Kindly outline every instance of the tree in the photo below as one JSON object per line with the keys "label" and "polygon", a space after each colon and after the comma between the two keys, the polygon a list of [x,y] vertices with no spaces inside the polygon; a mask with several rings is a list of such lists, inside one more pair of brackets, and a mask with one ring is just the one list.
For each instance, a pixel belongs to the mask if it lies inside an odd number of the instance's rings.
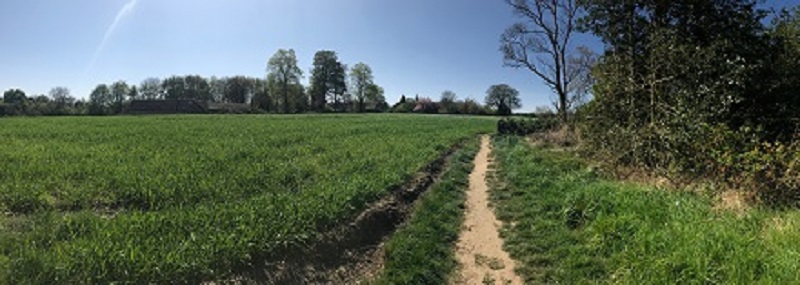
{"label": "tree", "polygon": [[[568,55],[567,64],[570,78],[573,78],[567,86],[568,95],[566,105],[561,107],[566,109],[569,113],[573,112],[579,107],[586,103],[591,92],[591,89],[595,82],[595,79],[592,70],[598,61],[597,54],[585,46],[579,46],[576,50],[576,54]],[[559,110],[557,105],[555,110]]]}
{"label": "tree", "polygon": [[5,91],[3,95],[3,102],[7,104],[19,105],[24,104],[27,99],[25,92],[19,89],[12,89]]}
{"label": "tree", "polygon": [[380,86],[374,83],[366,86],[365,93],[366,101],[372,106],[371,109],[375,111],[383,111],[388,108],[388,104],[386,102],[384,94],[384,89]]}
{"label": "tree", "polygon": [[390,109],[389,111],[391,112],[395,112],[404,113],[412,112],[415,107],[415,103],[413,102],[409,99],[403,94],[398,102],[393,105]]}
{"label": "tree", "polygon": [[467,98],[461,103],[460,112],[463,114],[475,114],[482,115],[487,113],[486,109],[473,99],[471,98]]}
{"label": "tree", "polygon": [[96,115],[107,114],[107,109],[111,106],[112,98],[111,92],[109,88],[106,84],[98,84],[95,88],[90,94],[89,111],[90,114]]}
{"label": "tree", "polygon": [[519,92],[515,89],[506,84],[500,84],[498,85],[493,85],[486,91],[487,95],[485,99],[486,105],[496,108],[499,115],[510,115],[513,109],[517,109],[522,107],[520,98],[519,97]]}
{"label": "tree", "polygon": [[[770,127],[766,122],[787,104],[773,95],[782,93],[770,88],[780,75],[768,75],[780,67],[772,61],[775,57],[763,25],[764,12],[757,9],[757,0],[735,0],[713,1],[679,0],[672,1],[644,0],[627,1],[585,0],[586,15],[579,23],[604,41],[605,51],[595,68],[596,83],[593,88],[593,100],[582,111],[589,117],[582,132],[593,153],[613,165],[641,167],[662,176],[703,176],[716,172],[715,165],[719,158],[713,155],[722,145],[728,153],[747,152],[740,146],[769,137],[770,131],[792,132],[792,128]],[[740,132],[739,140],[721,134]]]}
{"label": "tree", "polygon": [[448,90],[446,90],[442,92],[442,94],[440,100],[441,103],[451,103],[456,102],[457,98],[457,96],[455,92]]}
{"label": "tree", "polygon": [[267,69],[268,73],[267,77],[271,87],[275,89],[270,90],[270,94],[279,94],[282,98],[281,104],[282,104],[284,113],[290,113],[290,87],[293,85],[298,84],[302,76],[302,71],[297,65],[297,59],[293,49],[286,50],[284,49],[280,49],[269,59]]}
{"label": "tree", "polygon": [[184,78],[179,76],[172,76],[162,81],[162,86],[164,94],[165,99],[171,100],[186,99],[187,97],[187,93]]}
{"label": "tree", "polygon": [[555,105],[563,123],[567,123],[572,94],[578,88],[575,83],[588,81],[579,81],[582,75],[589,73],[585,65],[568,63],[571,52],[570,40],[576,31],[576,22],[580,7],[575,0],[506,0],[507,4],[511,6],[515,14],[524,20],[509,27],[501,37],[501,50],[504,56],[505,65],[514,68],[526,68],[542,80],[555,92],[557,99]]}
{"label": "tree", "polygon": [[237,76],[225,80],[224,101],[231,103],[238,103],[242,104],[247,102],[248,97],[251,95],[253,88],[253,81],[243,76]]}
{"label": "tree", "polygon": [[55,102],[56,110],[62,113],[66,111],[66,107],[70,106],[75,102],[75,98],[71,96],[69,88],[63,87],[55,87],[50,90],[49,94],[52,100],[54,104]]}
{"label": "tree", "polygon": [[330,96],[333,102],[334,106],[338,106],[339,97],[343,95],[347,90],[345,76],[346,78],[346,66],[339,62],[336,53],[333,51],[322,50],[317,52],[314,57],[313,68],[311,72],[310,85],[310,93],[313,107],[315,111],[320,112],[324,111],[326,101],[326,97]]}
{"label": "tree", "polygon": [[457,98],[455,92],[449,90],[445,90],[442,94],[440,100],[440,110],[446,113],[450,114],[454,114],[459,112],[458,107],[456,104]]}
{"label": "tree", "polygon": [[112,108],[114,113],[121,113],[123,109],[125,101],[125,98],[130,91],[128,84],[124,81],[120,80],[113,83],[110,88],[112,101]]}
{"label": "tree", "polygon": [[211,92],[211,87],[206,79],[198,75],[189,75],[184,77],[185,95],[188,97],[185,99],[191,99],[203,101],[207,102],[209,101],[213,101],[213,96]]}
{"label": "tree", "polygon": [[372,71],[370,67],[363,63],[358,63],[353,66],[350,72],[351,90],[357,101],[357,108],[358,112],[364,112],[365,108],[365,101],[367,93],[367,89],[370,85],[374,84],[373,79]]}
{"label": "tree", "polygon": [[210,87],[210,91],[214,102],[221,102],[225,100],[225,94],[227,82],[228,78],[217,78],[216,76],[212,76],[208,81]]}
{"label": "tree", "polygon": [[750,114],[749,119],[760,123],[776,137],[783,140],[791,139],[796,135],[800,121],[797,121],[797,117],[800,112],[800,97],[797,92],[800,88],[800,5],[790,10],[784,10],[778,13],[767,33],[770,43],[771,56],[761,66],[761,72],[756,76],[760,79],[754,80],[764,85],[765,92],[760,92],[742,102],[741,107],[737,111],[741,113]]}
{"label": "tree", "polygon": [[310,99],[303,85],[299,83],[289,85],[289,100],[291,108],[290,107],[290,112],[295,113],[300,113],[307,112],[311,110]]}
{"label": "tree", "polygon": [[8,105],[5,109],[0,106],[0,115],[19,115],[25,113],[26,105],[28,100],[25,94],[22,90],[18,89],[11,89],[4,92],[3,98],[3,102]]}
{"label": "tree", "polygon": [[151,77],[144,80],[140,83],[139,91],[142,99],[147,100],[152,100],[159,99],[163,97],[163,91],[160,79]]}
{"label": "tree", "polygon": [[187,99],[192,100],[209,101],[213,101],[213,95],[211,89],[211,87],[206,79],[198,75],[189,75],[187,76],[173,76],[164,80],[162,84],[165,99],[174,100]]}
{"label": "tree", "polygon": [[135,85],[131,85],[129,91],[127,95],[129,99],[130,100],[134,100],[138,99],[139,95],[139,93],[136,86]]}
{"label": "tree", "polygon": [[266,111],[272,111],[273,104],[272,99],[269,94],[268,85],[266,81],[262,79],[256,79],[254,82],[254,92],[253,97],[251,101],[252,106],[255,108]]}

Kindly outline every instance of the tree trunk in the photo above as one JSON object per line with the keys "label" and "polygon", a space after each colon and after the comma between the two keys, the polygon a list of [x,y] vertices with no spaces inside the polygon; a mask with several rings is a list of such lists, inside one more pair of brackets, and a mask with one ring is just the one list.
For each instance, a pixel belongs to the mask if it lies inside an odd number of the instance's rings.
{"label": "tree trunk", "polygon": [[562,123],[566,125],[568,122],[567,96],[566,92],[562,90],[558,90],[559,101],[560,107],[560,114]]}
{"label": "tree trunk", "polygon": [[284,81],[283,84],[283,105],[284,113],[288,114],[289,112],[288,92],[288,82]]}

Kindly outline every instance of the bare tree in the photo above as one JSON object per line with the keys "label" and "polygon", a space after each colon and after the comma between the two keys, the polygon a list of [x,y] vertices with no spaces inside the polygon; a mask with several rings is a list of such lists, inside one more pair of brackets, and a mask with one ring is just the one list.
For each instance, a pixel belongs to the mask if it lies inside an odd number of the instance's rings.
{"label": "bare tree", "polygon": [[570,57],[571,49],[570,41],[576,30],[576,21],[580,9],[575,0],[505,0],[508,5],[512,7],[515,15],[521,18],[521,21],[509,27],[501,37],[501,50],[504,56],[504,65],[515,68],[526,68],[544,81],[547,86],[554,90],[556,97],[554,104],[563,122],[568,122],[568,114],[574,103],[579,101],[571,97],[589,89],[582,84],[590,84],[590,80],[585,79],[589,72],[591,65],[578,63],[584,56]]}
{"label": "bare tree", "polygon": [[57,110],[64,110],[68,106],[74,105],[75,98],[71,96],[71,92],[67,87],[60,87],[55,87],[50,90],[49,94],[53,101],[56,105]]}
{"label": "bare tree", "polygon": [[598,60],[597,54],[592,51],[587,47],[583,46],[579,46],[576,50],[576,54],[569,55],[567,61],[567,78],[570,78],[569,83],[566,87],[567,93],[567,103],[564,107],[568,112],[573,111],[588,101],[592,86],[594,85],[595,79],[591,71]]}

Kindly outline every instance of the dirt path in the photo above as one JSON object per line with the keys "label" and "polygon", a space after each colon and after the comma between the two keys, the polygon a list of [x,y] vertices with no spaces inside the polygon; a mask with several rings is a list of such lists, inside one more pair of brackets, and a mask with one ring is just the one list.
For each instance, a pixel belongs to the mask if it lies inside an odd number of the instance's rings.
{"label": "dirt path", "polygon": [[510,258],[509,254],[502,249],[503,242],[499,235],[500,222],[489,207],[488,188],[486,181],[486,175],[489,162],[490,143],[488,136],[483,136],[481,143],[481,147],[474,161],[474,168],[469,177],[469,189],[467,193],[467,205],[464,225],[457,244],[457,257],[461,266],[461,270],[453,283],[460,284],[523,284],[522,280],[514,271],[514,261]]}

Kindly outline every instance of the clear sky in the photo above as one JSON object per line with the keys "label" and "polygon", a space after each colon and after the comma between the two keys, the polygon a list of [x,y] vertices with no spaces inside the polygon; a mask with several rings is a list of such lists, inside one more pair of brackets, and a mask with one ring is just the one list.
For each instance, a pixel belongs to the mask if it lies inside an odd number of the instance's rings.
{"label": "clear sky", "polygon": [[[470,97],[482,101],[486,90],[491,84],[506,83],[521,91],[524,112],[548,103],[551,92],[529,72],[502,67],[502,54],[498,51],[500,34],[516,20],[502,0],[147,0],[2,0],[0,4],[3,15],[0,19],[0,89],[21,88],[29,95],[45,94],[54,86],[67,86],[76,98],[86,98],[96,84],[124,80],[135,85],[148,77],[167,77],[173,75],[199,74],[205,77],[243,75],[264,78],[267,59],[279,48],[294,48],[307,83],[314,53],[322,49],[335,50],[344,64],[366,63],[372,67],[376,82],[385,88],[387,100],[392,105],[403,94],[411,96],[417,95],[438,99],[443,90],[453,90],[461,99]],[[599,52],[601,47],[593,37],[581,36],[574,44],[588,44]],[[773,0],[770,5],[797,5],[797,1]]]}

